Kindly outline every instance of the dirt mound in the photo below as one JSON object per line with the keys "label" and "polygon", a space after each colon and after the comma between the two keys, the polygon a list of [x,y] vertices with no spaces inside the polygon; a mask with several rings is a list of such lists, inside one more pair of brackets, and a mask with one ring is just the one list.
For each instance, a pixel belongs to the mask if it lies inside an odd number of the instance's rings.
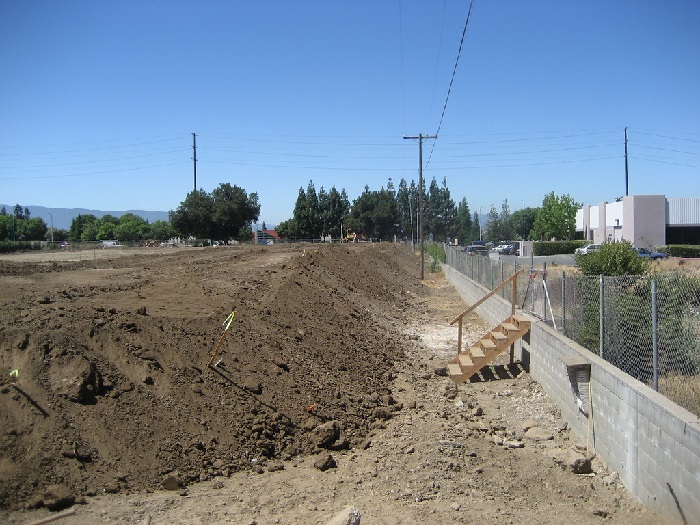
{"label": "dirt mound", "polygon": [[[314,452],[355,447],[363,442],[373,421],[389,418],[400,408],[390,389],[394,362],[403,356],[402,340],[392,323],[407,319],[411,299],[420,283],[404,276],[418,274],[418,259],[404,247],[390,244],[355,246],[257,247],[165,250],[150,254],[43,263],[0,262],[0,287],[4,290],[0,320],[0,508],[39,505],[46,490],[63,491],[69,497],[162,488],[164,483],[187,484],[242,470],[274,468],[274,461]],[[223,330],[222,323],[235,306],[236,315],[215,368],[205,366]],[[18,369],[18,378],[10,378],[10,371]]]}

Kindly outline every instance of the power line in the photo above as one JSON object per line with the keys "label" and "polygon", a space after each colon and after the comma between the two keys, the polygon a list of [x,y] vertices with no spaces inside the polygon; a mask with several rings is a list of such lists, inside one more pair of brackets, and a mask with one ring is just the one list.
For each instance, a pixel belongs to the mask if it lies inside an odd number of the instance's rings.
{"label": "power line", "polygon": [[426,164],[426,168],[429,164],[434,150],[438,134],[439,135],[444,118],[451,91],[462,50],[465,37],[470,18],[474,0],[471,0],[464,27],[456,59],[448,89],[440,120],[431,149],[428,160]]}

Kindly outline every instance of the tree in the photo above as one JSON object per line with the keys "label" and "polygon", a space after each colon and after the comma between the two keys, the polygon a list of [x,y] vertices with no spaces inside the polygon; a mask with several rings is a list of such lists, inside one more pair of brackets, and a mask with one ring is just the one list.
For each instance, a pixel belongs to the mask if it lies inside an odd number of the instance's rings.
{"label": "tree", "polygon": [[576,226],[576,212],[582,206],[569,195],[557,196],[552,192],[544,197],[542,207],[538,210],[533,228],[533,238],[541,240],[549,240],[553,239],[566,240],[571,240],[574,238]]}
{"label": "tree", "polygon": [[398,211],[396,202],[392,191],[383,188],[379,191],[370,191],[368,186],[365,186],[365,190],[353,203],[348,221],[348,228],[358,233],[382,240],[393,240],[394,235],[398,232],[397,226],[398,222]]}
{"label": "tree", "polygon": [[417,207],[417,191],[415,183],[412,180],[410,188],[407,184],[406,180],[402,178],[399,183],[399,188],[396,194],[397,209],[399,216],[400,231],[402,232],[404,238],[408,238],[409,234],[413,239],[415,230],[414,226]]}
{"label": "tree", "polygon": [[14,240],[14,216],[6,213],[4,214],[0,214],[0,240]]}
{"label": "tree", "polygon": [[282,238],[288,239],[297,237],[297,233],[298,229],[294,220],[295,219],[288,219],[277,224],[276,229],[277,234]]}
{"label": "tree", "polygon": [[485,228],[485,236],[488,240],[496,242],[500,240],[500,232],[501,228],[500,217],[494,205],[493,204],[488,214],[488,221]]}
{"label": "tree", "polygon": [[21,233],[22,240],[33,241],[37,241],[44,240],[44,238],[48,228],[44,220],[40,218],[34,218],[28,219],[25,214],[25,219],[21,221],[18,221],[18,233]]}
{"label": "tree", "polygon": [[314,186],[313,181],[309,181],[306,192],[300,187],[293,214],[294,224],[296,230],[294,236],[304,238],[313,238],[321,236],[323,228],[322,220],[319,213],[319,207],[318,196]]}
{"label": "tree", "polygon": [[129,241],[133,242],[147,238],[150,234],[150,227],[147,221],[141,217],[131,213],[127,213],[118,218],[118,223],[114,229],[114,234],[116,238],[122,241]]}
{"label": "tree", "polygon": [[237,186],[232,186],[228,183],[222,183],[212,192],[213,206],[213,222],[211,230],[212,237],[220,239],[236,238],[241,239],[249,239],[252,232],[251,225],[258,220],[260,209],[257,193],[252,192],[249,196],[244,189]]}
{"label": "tree", "polygon": [[97,217],[91,214],[81,215],[80,214],[72,220],[68,236],[68,240],[73,242],[86,241],[94,241],[97,237],[97,227],[98,221]]}
{"label": "tree", "polygon": [[533,229],[537,212],[539,208],[533,208],[529,207],[513,212],[511,216],[511,220],[515,238],[526,240],[529,238],[531,230]]}
{"label": "tree", "polygon": [[454,237],[456,237],[461,244],[470,244],[474,238],[472,235],[472,220],[470,210],[465,197],[458,205],[452,230]]}
{"label": "tree", "polygon": [[472,228],[470,234],[470,238],[472,241],[477,239],[482,240],[482,232],[480,222],[479,214],[475,211],[473,214]]}
{"label": "tree", "polygon": [[169,216],[170,222],[175,230],[181,235],[186,237],[193,236],[199,238],[210,238],[213,226],[213,218],[214,201],[213,197],[202,189],[190,192],[176,210],[169,212]]}
{"label": "tree", "polygon": [[434,177],[430,185],[427,200],[424,200],[423,218],[426,230],[433,234],[433,238],[442,242],[452,235],[452,227],[456,211],[455,204],[450,195],[446,178],[443,178],[442,185],[443,186],[439,187]]}
{"label": "tree", "polygon": [[167,221],[161,220],[155,220],[150,226],[150,237],[156,240],[163,241],[170,239],[176,236],[175,231],[171,224]]}
{"label": "tree", "polygon": [[322,223],[322,230],[324,234],[329,234],[332,236],[340,237],[341,234],[340,229],[348,215],[350,207],[349,201],[344,188],[339,192],[333,186],[327,194],[322,187],[319,196],[319,212]]}
{"label": "tree", "polygon": [[110,240],[118,238],[117,232],[117,228],[119,224],[119,218],[110,214],[106,214],[98,220],[97,233],[94,240]]}

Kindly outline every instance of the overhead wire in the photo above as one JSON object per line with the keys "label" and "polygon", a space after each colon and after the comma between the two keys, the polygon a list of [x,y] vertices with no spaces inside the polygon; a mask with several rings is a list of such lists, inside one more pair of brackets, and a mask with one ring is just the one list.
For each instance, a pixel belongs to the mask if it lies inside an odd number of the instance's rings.
{"label": "overhead wire", "polygon": [[[437,137],[439,136],[444,117],[454,81],[462,50],[466,33],[469,23],[473,6],[474,0],[470,0],[470,4],[464,26],[457,55],[453,69],[441,115],[440,120],[435,135]],[[429,164],[433,154],[437,140],[437,138],[432,142],[432,146],[426,164],[426,169]]]}

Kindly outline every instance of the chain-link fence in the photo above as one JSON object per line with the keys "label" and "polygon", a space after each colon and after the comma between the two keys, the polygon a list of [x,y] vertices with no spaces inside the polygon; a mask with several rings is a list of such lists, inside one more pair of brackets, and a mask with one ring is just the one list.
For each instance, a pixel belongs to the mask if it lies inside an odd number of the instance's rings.
{"label": "chain-link fence", "polygon": [[[447,247],[447,264],[490,290],[524,266],[528,268],[518,283],[518,303],[522,309],[546,322],[575,341],[694,413],[700,415],[700,270],[697,266],[644,275],[626,276],[588,276],[544,265],[534,269],[521,263],[480,256],[469,256],[457,248]],[[511,292],[507,289],[500,293],[508,299]]]}

